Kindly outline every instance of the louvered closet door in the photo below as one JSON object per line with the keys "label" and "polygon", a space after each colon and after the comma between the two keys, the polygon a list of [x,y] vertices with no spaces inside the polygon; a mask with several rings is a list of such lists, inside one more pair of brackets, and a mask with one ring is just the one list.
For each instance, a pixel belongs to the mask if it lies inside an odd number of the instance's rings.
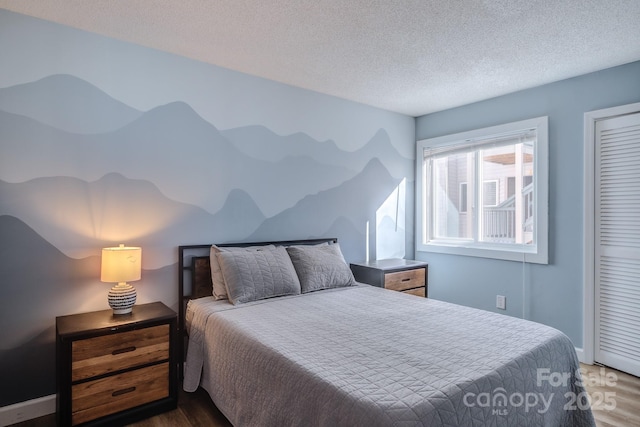
{"label": "louvered closet door", "polygon": [[640,376],[640,113],[601,120],[596,123],[596,202],[595,289],[596,313],[595,360],[605,365]]}

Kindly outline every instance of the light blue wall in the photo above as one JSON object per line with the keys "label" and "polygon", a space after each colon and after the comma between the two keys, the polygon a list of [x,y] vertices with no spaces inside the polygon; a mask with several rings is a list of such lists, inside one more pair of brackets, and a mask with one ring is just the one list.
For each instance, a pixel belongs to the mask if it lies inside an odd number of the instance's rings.
{"label": "light blue wall", "polygon": [[135,283],[139,303],[159,301],[177,309],[178,245],[337,237],[347,261],[364,260],[368,248],[371,254],[413,256],[413,195],[415,124],[414,118],[274,82],[2,10],[0,14],[0,254],[0,406],[55,393],[54,325],[56,316],[108,308],[106,297],[110,284],[99,282],[100,248],[123,243],[142,247],[143,278]]}
{"label": "light blue wall", "polygon": [[416,119],[403,116],[5,11],[0,9],[0,286],[3,293],[0,303],[0,406],[54,393],[54,358],[53,331],[55,316],[105,308],[108,285],[99,281],[100,247],[121,243],[143,246],[143,278],[137,283],[139,303],[159,300],[174,308],[177,303],[177,246],[183,244],[338,236],[348,261],[364,259],[368,241],[371,254],[413,257],[413,203],[415,139],[457,132],[542,115],[550,115],[551,155],[551,265],[531,266],[472,258],[431,255],[419,257],[430,262],[430,295],[437,298],[493,310],[496,293],[507,295],[508,314],[521,315],[558,327],[581,345],[582,221],[582,114],[586,111],[640,100],[640,67],[638,63]]}
{"label": "light blue wall", "polygon": [[511,122],[545,115],[549,117],[549,265],[541,265],[437,254],[418,253],[416,258],[430,262],[430,297],[494,311],[504,312],[495,308],[496,294],[507,296],[507,314],[540,322],[558,328],[569,336],[578,348],[582,347],[583,285],[583,204],[584,160],[583,117],[586,112],[640,101],[640,61],[625,65],[554,83],[449,110],[423,116],[416,119],[416,136],[418,140]]}

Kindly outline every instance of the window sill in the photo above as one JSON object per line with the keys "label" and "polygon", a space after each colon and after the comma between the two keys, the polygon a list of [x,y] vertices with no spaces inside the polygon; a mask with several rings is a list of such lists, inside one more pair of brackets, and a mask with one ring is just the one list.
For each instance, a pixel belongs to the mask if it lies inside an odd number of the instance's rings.
{"label": "window sill", "polygon": [[548,264],[548,257],[547,253],[541,253],[534,247],[524,249],[521,247],[508,248],[485,245],[472,244],[466,245],[458,243],[450,244],[438,242],[438,243],[421,244],[416,247],[416,252],[423,252],[478,257],[501,260],[541,264]]}

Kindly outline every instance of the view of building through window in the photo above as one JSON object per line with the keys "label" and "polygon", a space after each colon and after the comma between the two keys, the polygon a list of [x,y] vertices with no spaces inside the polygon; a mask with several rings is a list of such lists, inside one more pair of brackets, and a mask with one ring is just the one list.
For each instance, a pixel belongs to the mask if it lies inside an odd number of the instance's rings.
{"label": "view of building through window", "polygon": [[433,239],[470,239],[482,242],[497,243],[533,244],[534,210],[533,202],[534,190],[533,177],[535,132],[527,131],[526,135],[516,138],[517,142],[477,144],[466,150],[453,150],[433,156],[431,166],[431,174],[433,185]]}
{"label": "view of building through window", "polygon": [[546,264],[548,259],[548,117],[536,118],[417,141],[418,157],[416,172],[416,199],[418,215],[416,226],[416,247],[418,251],[442,253]]}

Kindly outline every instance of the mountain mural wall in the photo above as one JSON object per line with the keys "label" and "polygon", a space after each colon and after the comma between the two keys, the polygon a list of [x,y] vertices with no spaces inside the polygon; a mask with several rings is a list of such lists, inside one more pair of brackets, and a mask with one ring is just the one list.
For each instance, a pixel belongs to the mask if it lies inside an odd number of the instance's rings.
{"label": "mountain mural wall", "polygon": [[[2,286],[0,344],[1,407],[55,393],[54,330],[56,316],[108,308],[105,295],[111,285],[99,282],[100,248],[121,243],[143,247],[143,278],[135,283],[139,303],[162,301],[173,309],[177,307],[177,245],[338,237],[347,261],[363,260],[367,256],[413,256],[413,191],[414,159],[406,154],[414,152],[414,120],[410,118],[222,69],[0,10],[0,39],[16,41],[11,45],[0,42],[0,52],[10,65],[0,76],[0,278]],[[154,87],[150,82],[158,71],[149,63],[195,75],[206,66],[207,79],[185,81],[179,74]],[[248,100],[246,117],[221,115],[217,122],[211,112],[220,111],[239,99]],[[114,80],[131,89],[125,101],[106,90]],[[279,93],[276,111],[263,101],[266,93]],[[87,55],[101,62],[100,50],[111,62],[87,68]],[[18,82],[16,75],[33,75],[35,63],[40,77]],[[51,48],[66,52],[55,63],[50,60]],[[112,61],[125,53],[139,62]],[[164,94],[167,101],[139,108]],[[216,95],[204,101],[196,96],[200,92],[212,93]],[[320,130],[331,138],[313,138]],[[370,135],[355,142],[352,135]],[[273,129],[291,129],[287,134]],[[1,25],[11,19],[12,26]]]}

